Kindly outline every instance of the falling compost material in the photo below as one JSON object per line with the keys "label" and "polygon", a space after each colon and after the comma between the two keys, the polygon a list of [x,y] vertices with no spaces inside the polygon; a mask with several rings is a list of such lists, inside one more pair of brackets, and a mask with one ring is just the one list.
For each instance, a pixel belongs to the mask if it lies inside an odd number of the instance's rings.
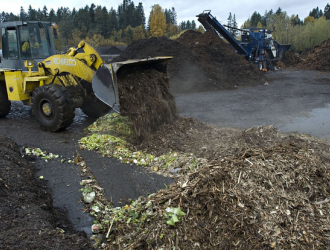
{"label": "falling compost material", "polygon": [[121,109],[121,114],[124,116],[128,116],[131,120],[137,141],[141,141],[146,135],[157,130],[157,128],[165,123],[171,123],[176,120],[177,116],[175,102],[173,95],[169,92],[169,81],[167,75],[154,69],[150,69],[141,71],[137,68],[136,70],[129,70],[118,71],[117,76]]}

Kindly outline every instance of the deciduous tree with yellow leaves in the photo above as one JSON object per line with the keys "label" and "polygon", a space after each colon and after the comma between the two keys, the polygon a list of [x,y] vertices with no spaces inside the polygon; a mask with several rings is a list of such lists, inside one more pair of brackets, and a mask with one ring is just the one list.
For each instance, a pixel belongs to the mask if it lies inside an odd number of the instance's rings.
{"label": "deciduous tree with yellow leaves", "polygon": [[161,7],[160,5],[156,4],[154,6],[153,4],[150,14],[150,18],[149,25],[150,31],[152,36],[156,37],[160,37],[164,35],[165,35],[166,29],[166,16],[164,11]]}

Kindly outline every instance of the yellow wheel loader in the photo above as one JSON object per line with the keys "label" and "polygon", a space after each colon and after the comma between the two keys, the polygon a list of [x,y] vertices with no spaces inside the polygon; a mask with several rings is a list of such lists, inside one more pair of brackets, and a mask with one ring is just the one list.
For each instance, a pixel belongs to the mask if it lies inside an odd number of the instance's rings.
{"label": "yellow wheel loader", "polygon": [[5,22],[0,24],[2,49],[0,65],[0,117],[6,117],[10,111],[11,101],[20,101],[32,107],[32,112],[38,122],[43,129],[54,132],[63,130],[72,124],[75,114],[75,108],[80,108],[87,115],[91,117],[98,117],[107,113],[112,109],[119,114],[120,110],[118,87],[116,74],[122,69],[129,70],[153,68],[166,73],[167,62],[173,57],[158,57],[105,64],[94,48],[84,41],[80,42],[76,48],[71,48],[64,54],[56,54],[53,37],[57,38],[57,31],[53,23],[47,22],[30,21],[26,22],[18,21],[16,22]]}

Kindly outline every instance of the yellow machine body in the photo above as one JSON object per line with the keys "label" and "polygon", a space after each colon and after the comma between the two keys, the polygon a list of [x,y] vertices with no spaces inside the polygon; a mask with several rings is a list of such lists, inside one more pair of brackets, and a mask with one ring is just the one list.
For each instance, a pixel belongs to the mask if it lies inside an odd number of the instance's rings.
{"label": "yellow machine body", "polygon": [[[153,68],[166,73],[166,64],[173,57],[160,57],[134,60],[105,64],[95,49],[84,41],[80,42],[76,48],[72,47],[64,54],[56,54],[53,38],[57,36],[57,32],[52,23],[48,22],[31,21],[23,22],[18,22],[6,22],[0,23],[0,29],[2,48],[0,55],[0,118],[6,116],[10,111],[12,101],[20,101],[32,107],[32,112],[41,126],[46,130],[55,132],[67,128],[73,121],[75,108],[79,108],[87,115],[91,117],[99,117],[110,111],[120,112],[117,78],[116,73],[125,67],[129,71]],[[37,42],[38,46],[22,47],[22,44],[32,43]]]}

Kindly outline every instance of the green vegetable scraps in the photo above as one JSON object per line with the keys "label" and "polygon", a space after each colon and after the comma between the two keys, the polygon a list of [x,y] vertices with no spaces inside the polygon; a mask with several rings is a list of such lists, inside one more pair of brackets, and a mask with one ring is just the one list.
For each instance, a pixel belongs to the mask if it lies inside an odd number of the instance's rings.
{"label": "green vegetable scraps", "polygon": [[[81,148],[100,152],[104,156],[113,157],[118,159],[123,163],[140,165],[144,166],[153,167],[154,171],[158,171],[158,169],[164,169],[182,167],[182,165],[189,166],[190,171],[194,169],[201,163],[201,159],[197,158],[192,154],[188,154],[184,155],[172,152],[156,157],[154,155],[141,151],[137,151],[133,145],[126,141],[126,138],[130,138],[134,135],[130,127],[130,122],[127,117],[123,117],[117,114],[109,114],[99,119],[86,129],[94,134],[81,138],[79,141]],[[121,135],[121,138],[117,137]]]}
{"label": "green vegetable scraps", "polygon": [[180,221],[181,217],[185,215],[187,215],[179,208],[177,208],[169,207],[164,210],[168,213],[165,213],[164,211],[164,217],[170,219],[165,222],[169,225],[175,226],[175,223]]}

